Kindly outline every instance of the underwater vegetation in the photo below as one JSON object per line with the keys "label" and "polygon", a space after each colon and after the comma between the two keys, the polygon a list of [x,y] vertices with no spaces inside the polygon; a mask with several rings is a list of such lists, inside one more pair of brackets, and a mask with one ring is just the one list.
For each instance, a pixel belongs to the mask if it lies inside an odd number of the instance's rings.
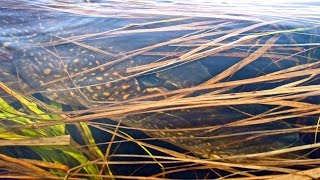
{"label": "underwater vegetation", "polygon": [[292,178],[305,179],[320,179],[319,157],[320,90],[320,48],[319,5],[316,1],[284,3],[255,1],[247,2],[224,1],[218,2],[140,1],[83,1],[37,0],[32,2],[20,0],[0,3],[0,178],[13,179],[284,179]]}

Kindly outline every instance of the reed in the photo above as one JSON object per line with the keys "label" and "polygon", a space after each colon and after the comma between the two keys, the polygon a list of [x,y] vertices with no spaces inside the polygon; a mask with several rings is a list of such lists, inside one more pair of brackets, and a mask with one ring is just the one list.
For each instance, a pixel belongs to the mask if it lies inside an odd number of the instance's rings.
{"label": "reed", "polygon": [[[56,58],[56,64],[62,63],[64,68],[55,75],[56,69],[40,69],[42,64],[35,68],[52,78],[35,73],[34,77],[40,79],[41,83],[36,84],[23,78],[16,80],[23,84],[32,88],[29,93],[7,79],[8,69],[3,68],[0,79],[0,177],[18,179],[171,179],[194,177],[200,179],[286,179],[290,178],[309,179],[319,179],[319,136],[320,109],[319,102],[320,93],[319,30],[319,4],[301,3],[284,4],[280,2],[263,3],[259,1],[248,3],[241,2],[187,3],[144,1],[111,1],[100,3],[84,3],[40,0],[30,3],[22,1],[4,3],[4,8],[51,13],[57,16],[67,14],[69,19],[81,17],[102,20],[114,19],[128,23],[116,28],[103,30],[87,28],[89,32],[74,34],[52,32],[50,41],[21,42],[23,49],[40,49]],[[80,72],[77,66],[70,69],[69,61],[59,53],[59,48],[72,46],[94,54],[97,65],[84,67]],[[148,87],[153,81],[142,79],[149,76],[160,79],[162,83]],[[70,49],[67,54],[76,62],[83,60]],[[111,87],[103,94],[109,98],[99,98],[102,90],[108,84],[117,84]],[[132,82],[138,82],[143,91],[133,90]],[[116,43],[127,38],[131,47]],[[8,48],[0,51],[5,53],[17,53]],[[25,152],[37,154],[32,157],[24,156]],[[41,94],[39,99],[32,97],[36,93]],[[126,86],[132,89],[127,95]],[[85,84],[86,79],[95,79]],[[107,74],[105,79],[98,75]],[[11,61],[20,62],[17,58]],[[152,171],[144,170],[151,167]]]}

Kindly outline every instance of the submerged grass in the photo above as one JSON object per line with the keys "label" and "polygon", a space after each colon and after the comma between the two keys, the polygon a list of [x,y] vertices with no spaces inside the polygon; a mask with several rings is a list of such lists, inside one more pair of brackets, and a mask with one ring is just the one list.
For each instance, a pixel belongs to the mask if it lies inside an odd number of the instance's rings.
{"label": "submerged grass", "polygon": [[[5,147],[0,150],[0,177],[10,178],[85,179],[169,179],[177,174],[186,174],[190,172],[199,179],[277,179],[297,178],[302,179],[320,179],[319,167],[320,161],[319,153],[314,157],[309,156],[319,151],[320,145],[318,137],[320,107],[318,102],[309,102],[304,99],[320,97],[319,79],[320,73],[320,63],[316,52],[319,48],[319,43],[315,42],[302,43],[296,41],[294,35],[319,36],[308,32],[319,28],[318,15],[309,9],[319,10],[318,6],[313,7],[303,6],[298,16],[290,7],[281,9],[278,13],[258,4],[263,9],[247,11],[248,7],[223,5],[215,6],[200,4],[194,9],[186,5],[164,3],[160,6],[150,3],[117,2],[120,7],[115,8],[112,3],[93,4],[85,6],[76,3],[71,5],[60,1],[46,2],[39,0],[31,8],[52,12],[62,12],[89,17],[119,18],[124,20],[136,18],[152,20],[138,24],[133,24],[109,31],[65,37],[54,35],[55,40],[39,44],[30,43],[27,47],[54,47],[59,45],[70,44],[107,56],[113,59],[105,63],[60,77],[42,83],[41,86],[55,89],[36,91],[40,93],[61,92],[77,89],[90,106],[82,111],[73,106],[72,111],[63,111],[60,103],[52,102],[48,105],[17,91],[5,82],[0,82],[0,88],[8,95],[19,101],[21,106],[15,106],[0,97],[0,146],[13,147],[15,151],[22,153],[31,151],[37,154],[37,159],[23,154],[8,152]],[[159,90],[152,93],[118,101],[92,101],[81,91],[84,89],[97,88],[107,82],[71,87],[54,87],[56,83],[70,79],[73,80],[84,75],[89,76],[97,70],[112,67],[118,63],[125,62],[137,56],[160,57],[155,61],[133,65],[125,68],[126,75],[109,82],[128,81],[143,74],[168,70],[186,65],[206,57],[237,58],[237,62],[200,84],[165,91]],[[129,35],[181,31],[189,32],[183,36],[117,54],[86,43],[92,40],[122,37]],[[196,123],[196,118],[191,119],[195,126],[185,127],[181,125],[174,128],[150,126],[141,123],[156,122],[163,117],[175,120],[179,115],[211,112],[222,107],[227,107],[245,116],[226,123],[202,126]],[[267,151],[253,151],[234,154],[232,150],[244,148],[245,144],[251,141],[256,142],[257,149],[276,144],[278,135],[289,139],[294,136],[297,142],[291,142]],[[242,79],[232,79],[237,73],[252,65],[263,58],[271,59],[269,63],[258,69],[256,75]],[[214,142],[215,150],[222,149],[226,152],[203,154],[208,146],[198,147],[196,142]],[[254,108],[260,105],[271,107],[258,114],[252,114],[238,107]],[[270,88],[258,88],[248,91],[237,90],[256,84],[275,84],[282,83]],[[110,139],[98,144],[93,130],[101,130]],[[159,145],[153,140],[162,140],[181,146],[185,151]],[[251,130],[251,127],[269,125],[280,122],[283,128]],[[293,27],[281,29],[282,23],[287,21],[300,24],[307,23],[306,27]],[[75,125],[81,139],[79,143],[72,139],[78,135],[67,132],[67,127]],[[126,144],[135,144],[141,152],[132,151],[128,152],[121,149]],[[141,131],[153,137],[136,138],[130,131]],[[251,22],[245,27],[240,26],[233,29],[222,29],[244,21]],[[178,23],[199,17],[211,18],[207,21]],[[138,173],[147,166],[152,166],[156,170],[142,175]],[[278,70],[271,72],[266,71],[270,64],[279,65]],[[287,67],[280,67],[283,60],[290,60],[294,65]],[[114,120],[115,124],[104,122],[93,121],[106,118]],[[303,136],[312,137],[314,141],[306,143],[302,142]],[[166,52],[160,50],[164,47],[177,47],[174,51]],[[219,112],[211,114],[212,121],[219,117]],[[267,31],[258,29],[267,26],[276,28]],[[126,172],[122,174],[117,170],[126,165]],[[24,8],[25,3],[13,4],[18,8]],[[287,37],[288,43],[279,42],[283,37]],[[161,20],[152,18],[162,15],[166,18]],[[306,59],[308,63],[300,63],[300,59]],[[135,117],[140,117],[139,121],[132,123]],[[56,56],[61,59],[58,53],[49,51]],[[196,136],[200,131],[205,136]],[[264,144],[263,139],[271,144]],[[242,128],[246,131],[235,131]],[[205,174],[197,175],[204,170]],[[229,114],[221,114],[227,118]],[[166,23],[170,24],[162,27]]]}
{"label": "submerged grass", "polygon": [[[20,102],[27,109],[23,110],[22,109],[18,110],[13,107],[1,98],[0,99],[0,116],[2,120],[0,138],[2,142],[2,145],[9,146],[24,147],[24,146],[28,147],[39,155],[42,160],[22,159],[23,158],[33,158],[29,157],[13,158],[6,155],[2,154],[0,159],[9,163],[14,163],[12,166],[6,167],[6,163],[0,163],[5,167],[1,167],[15,170],[9,174],[11,174],[24,175],[37,175],[39,178],[44,177],[64,177],[72,164],[84,164],[90,160],[78,149],[72,146],[74,142],[70,136],[66,136],[67,132],[65,125],[56,125],[40,129],[36,128],[32,128],[33,124],[49,120],[57,121],[66,117],[60,114],[52,114],[41,109],[39,107],[36,103],[31,102],[21,95],[8,88],[4,83],[0,82],[0,87]],[[90,174],[95,174],[99,172],[98,168],[95,164],[93,164],[83,167],[84,171]],[[10,127],[18,124],[26,127],[18,130]],[[93,145],[94,141],[89,130],[85,135],[90,139]],[[21,170],[21,168],[29,169],[29,171]],[[6,124],[6,121],[10,122],[10,126]]]}

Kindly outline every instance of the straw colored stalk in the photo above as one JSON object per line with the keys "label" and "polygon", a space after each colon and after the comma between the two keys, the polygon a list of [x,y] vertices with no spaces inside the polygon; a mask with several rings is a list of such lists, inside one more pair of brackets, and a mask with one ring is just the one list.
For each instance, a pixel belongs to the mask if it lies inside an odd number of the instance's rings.
{"label": "straw colored stalk", "polygon": [[[22,160],[24,159],[19,159],[13,158],[9,156],[3,155],[5,154],[0,154],[0,158],[1,160],[7,162],[2,165],[6,166],[6,163],[15,164],[17,165],[15,167],[19,169],[20,165],[23,169],[29,169],[26,171],[21,171],[23,174],[23,172],[27,172],[28,175],[28,172],[36,173],[37,174],[45,177],[47,176],[51,176],[51,173],[33,164],[28,161]],[[13,167],[9,168],[12,169],[12,168]],[[13,169],[15,169],[14,167]]]}
{"label": "straw colored stalk", "polygon": [[[309,110],[309,112],[303,112],[299,115],[289,115],[293,117],[297,117],[307,115],[313,115],[319,113],[318,106],[311,104],[298,102],[294,101],[295,98],[312,96],[313,95],[319,95],[319,85],[314,85],[312,86],[286,87],[270,90],[265,90],[261,91],[240,93],[221,95],[207,95],[175,99],[166,99],[150,103],[150,101],[135,101],[131,103],[118,105],[110,107],[107,109],[103,108],[103,112],[97,112],[93,114],[70,118],[61,122],[65,123],[76,122],[108,117],[114,117],[122,115],[134,114],[138,113],[138,114],[154,112],[160,112],[174,110],[197,108],[204,107],[227,106],[237,105],[254,104],[260,104],[277,105],[298,108],[304,108],[304,110]],[[53,124],[49,122],[44,122],[43,124],[39,123],[34,126],[38,127],[51,124]],[[310,69],[309,73],[314,73]]]}
{"label": "straw colored stalk", "polygon": [[64,136],[46,137],[32,138],[21,140],[0,140],[0,147],[3,146],[66,146],[70,145],[70,141],[71,141],[70,135],[66,135]]}

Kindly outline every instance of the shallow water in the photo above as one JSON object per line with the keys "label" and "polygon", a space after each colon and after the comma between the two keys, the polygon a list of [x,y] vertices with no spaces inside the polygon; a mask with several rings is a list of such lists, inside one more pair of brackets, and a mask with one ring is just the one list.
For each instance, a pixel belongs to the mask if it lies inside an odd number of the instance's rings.
{"label": "shallow water", "polygon": [[[314,125],[319,114],[316,110],[298,108],[317,106],[320,102],[317,88],[319,84],[319,29],[317,12],[318,6],[306,4],[296,11],[294,6],[276,6],[280,9],[272,9],[272,5],[219,3],[215,5],[203,3],[198,3],[195,7],[178,2],[148,3],[118,2],[119,7],[110,2],[69,4],[58,1],[36,1],[31,3],[19,1],[4,3],[0,10],[0,42],[2,46],[0,50],[0,80],[12,88],[26,95],[33,95],[48,102],[52,101],[64,104],[70,112],[70,105],[82,107],[91,113],[111,112],[103,117],[122,123],[130,127],[144,129],[144,133],[153,138],[163,140],[164,146],[170,146],[167,142],[203,158],[211,159],[265,152],[312,143],[304,139],[306,135],[292,129],[301,127],[299,123],[303,120],[308,121],[307,125]],[[93,129],[99,142],[111,138],[105,134]],[[12,102],[7,93],[0,91],[4,99]],[[285,158],[292,158],[298,155],[289,153]],[[262,7],[260,9],[245,10],[252,7]],[[125,113],[115,113],[120,109],[124,109]],[[132,110],[135,106],[142,108]]]}

